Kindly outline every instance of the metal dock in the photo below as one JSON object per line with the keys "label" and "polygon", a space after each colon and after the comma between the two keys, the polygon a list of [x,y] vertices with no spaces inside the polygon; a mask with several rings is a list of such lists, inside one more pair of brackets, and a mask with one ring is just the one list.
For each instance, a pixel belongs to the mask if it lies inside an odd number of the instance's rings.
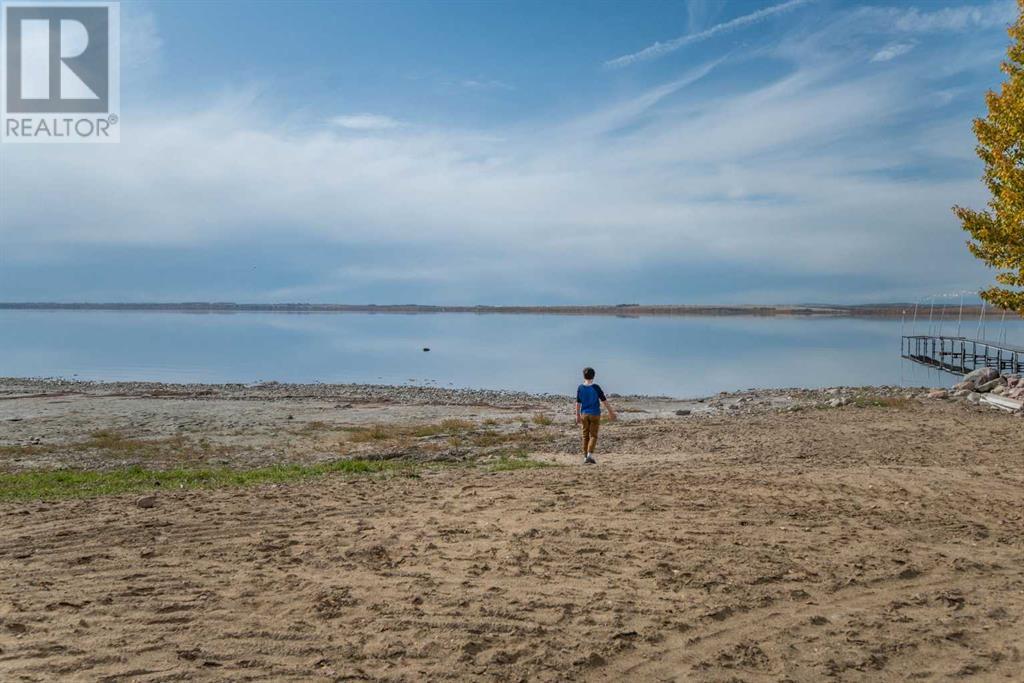
{"label": "metal dock", "polygon": [[1024,347],[958,336],[906,335],[902,337],[901,354],[903,358],[925,365],[938,368],[953,374],[964,375],[978,368],[991,367],[1001,372],[1019,373],[1024,371]]}

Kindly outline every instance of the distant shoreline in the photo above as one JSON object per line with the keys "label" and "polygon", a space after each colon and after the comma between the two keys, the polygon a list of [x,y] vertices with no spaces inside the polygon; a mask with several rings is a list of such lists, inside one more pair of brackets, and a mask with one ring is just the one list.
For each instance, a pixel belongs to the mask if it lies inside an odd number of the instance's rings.
{"label": "distant shoreline", "polygon": [[[258,312],[291,313],[355,313],[410,314],[464,313],[477,314],[608,316],[627,317],[671,316],[855,317],[888,318],[913,317],[915,304],[902,303],[886,304],[846,305],[805,304],[797,305],[647,305],[643,304],[527,306],[448,305],[442,306],[406,304],[386,305],[279,303],[186,302],[172,303],[114,303],[0,302],[0,310],[180,312],[187,313],[235,313]],[[962,315],[959,304],[917,304],[917,319],[932,317],[950,318]],[[981,316],[982,306],[974,304],[962,306],[962,314],[965,318]],[[1015,313],[985,307],[985,317],[1015,316]]]}

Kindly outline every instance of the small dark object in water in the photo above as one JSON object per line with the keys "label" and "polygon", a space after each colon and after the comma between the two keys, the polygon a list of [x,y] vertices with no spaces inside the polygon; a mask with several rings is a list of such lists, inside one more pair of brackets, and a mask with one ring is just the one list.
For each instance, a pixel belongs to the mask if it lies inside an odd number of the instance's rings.
{"label": "small dark object in water", "polygon": [[423,347],[422,351],[425,352],[429,352],[430,350],[430,348],[428,347]]}

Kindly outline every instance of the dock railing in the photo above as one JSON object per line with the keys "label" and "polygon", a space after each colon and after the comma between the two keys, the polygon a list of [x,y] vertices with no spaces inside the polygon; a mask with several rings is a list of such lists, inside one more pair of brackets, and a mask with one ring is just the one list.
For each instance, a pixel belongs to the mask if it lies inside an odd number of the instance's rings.
{"label": "dock railing", "polygon": [[1019,373],[1024,371],[1024,347],[959,336],[904,335],[901,344],[901,354],[903,358],[922,364],[938,368],[953,374],[964,375],[978,368],[991,367],[1001,372]]}

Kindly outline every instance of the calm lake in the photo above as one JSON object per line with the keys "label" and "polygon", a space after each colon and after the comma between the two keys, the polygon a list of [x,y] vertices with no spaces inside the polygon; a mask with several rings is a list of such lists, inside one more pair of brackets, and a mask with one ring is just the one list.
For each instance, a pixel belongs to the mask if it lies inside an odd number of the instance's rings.
{"label": "calm lake", "polygon": [[[583,365],[595,366],[605,391],[690,397],[746,388],[888,384],[949,386],[954,377],[899,359],[901,322],[897,320],[842,318],[723,317],[586,317],[549,315],[196,313],[0,310],[0,376],[187,382],[252,382],[256,381],[408,384],[573,393]],[[987,321],[984,336],[993,340],[1004,334],[1011,343],[1024,344],[1024,321]],[[977,321],[964,324],[963,334],[973,336],[977,331]],[[944,322],[945,333],[955,332],[956,322]],[[928,325],[919,321],[916,331],[925,334]]]}

